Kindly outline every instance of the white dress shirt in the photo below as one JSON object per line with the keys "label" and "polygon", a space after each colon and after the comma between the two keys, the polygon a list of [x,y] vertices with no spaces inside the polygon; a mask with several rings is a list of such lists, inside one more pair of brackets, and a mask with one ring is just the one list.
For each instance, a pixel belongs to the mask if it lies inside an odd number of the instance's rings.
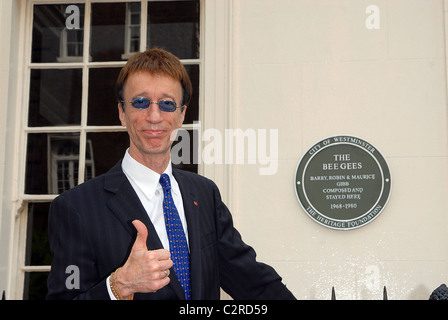
{"label": "white dress shirt", "polygon": [[[122,169],[141,202],[160,239],[164,249],[169,250],[169,242],[164,219],[163,206],[163,200],[164,196],[162,187],[159,181],[161,175],[150,169],[137,161],[130,156],[128,148],[122,161]],[[181,193],[177,182],[172,173],[171,160],[164,172],[169,176],[171,184],[171,191],[174,202],[179,214],[184,230],[188,244],[188,232],[183,204]],[[106,281],[108,291],[111,299],[116,300],[110,288],[108,277]]]}
{"label": "white dress shirt", "polygon": [[[127,150],[122,162],[122,169],[138,196],[150,219],[155,228],[164,248],[169,251],[169,242],[164,219],[163,208],[163,200],[164,196],[162,187],[159,182],[160,175],[132,158]],[[169,176],[171,184],[171,191],[173,199],[181,220],[188,243],[188,231],[186,227],[186,222],[183,204],[179,186],[172,173],[171,161],[168,165],[164,172]]]}

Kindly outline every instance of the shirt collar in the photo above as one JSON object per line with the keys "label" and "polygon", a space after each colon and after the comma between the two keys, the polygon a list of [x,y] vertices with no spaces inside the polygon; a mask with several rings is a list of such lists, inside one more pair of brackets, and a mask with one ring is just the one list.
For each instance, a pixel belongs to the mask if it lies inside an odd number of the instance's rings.
{"label": "shirt collar", "polygon": [[[134,159],[129,153],[129,149],[127,149],[124,157],[122,163],[122,168],[125,175],[137,185],[150,200],[153,197],[157,189],[161,189],[161,186],[159,182],[160,174],[145,166],[139,162]],[[168,165],[164,172],[170,177],[171,183],[172,185],[176,183],[172,173],[172,166],[170,160]]]}

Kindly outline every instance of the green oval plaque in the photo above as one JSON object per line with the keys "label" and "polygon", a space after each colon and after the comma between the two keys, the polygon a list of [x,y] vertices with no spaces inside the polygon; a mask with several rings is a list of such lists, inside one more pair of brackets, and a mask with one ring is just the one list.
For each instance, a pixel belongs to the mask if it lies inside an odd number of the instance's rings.
{"label": "green oval plaque", "polygon": [[361,139],[350,136],[335,136],[323,140],[314,145],[302,158],[297,168],[295,179],[295,186],[298,199],[305,212],[314,220],[322,225],[333,229],[348,230],[358,228],[374,220],[384,208],[389,197],[391,186],[391,178],[389,169],[385,160],[378,150],[369,143]]}

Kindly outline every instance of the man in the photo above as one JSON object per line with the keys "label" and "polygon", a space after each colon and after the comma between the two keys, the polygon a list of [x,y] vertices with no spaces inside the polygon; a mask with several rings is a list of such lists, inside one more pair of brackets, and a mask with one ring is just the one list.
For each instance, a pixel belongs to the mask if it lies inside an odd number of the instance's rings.
{"label": "man", "polygon": [[[235,299],[295,299],[290,291],[282,284],[280,276],[270,267],[256,261],[255,251],[243,242],[238,232],[234,229],[231,214],[223,203],[216,185],[208,179],[189,172],[172,169],[170,158],[171,137],[182,125],[192,91],[191,84],[185,69],[175,56],[161,49],[153,49],[133,55],[122,70],[117,81],[118,108],[120,121],[127,129],[130,139],[130,146],[122,160],[107,173],[84,183],[62,194],[53,201],[50,210],[49,225],[50,243],[54,258],[48,282],[48,299],[220,299],[220,286]],[[77,275],[66,270],[78,270]]]}

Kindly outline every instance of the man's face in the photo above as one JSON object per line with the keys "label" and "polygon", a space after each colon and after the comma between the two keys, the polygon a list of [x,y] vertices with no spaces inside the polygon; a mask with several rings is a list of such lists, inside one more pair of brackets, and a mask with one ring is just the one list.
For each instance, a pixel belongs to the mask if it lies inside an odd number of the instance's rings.
{"label": "man's face", "polygon": [[[165,112],[160,110],[158,104],[152,104],[146,109],[138,109],[133,107],[131,103],[125,102],[125,112],[118,104],[119,116],[122,125],[126,127],[130,138],[130,147],[129,151],[131,156],[141,163],[148,164],[152,161],[165,161],[169,160],[172,142],[170,138],[173,131],[181,127],[185,116],[186,107],[182,113],[178,107],[174,112]],[[179,107],[181,105],[182,93],[181,83],[168,76],[160,75],[153,75],[145,71],[132,73],[127,79],[124,88],[123,97],[125,101],[131,101],[136,97],[143,97],[148,98],[152,102],[163,100],[174,100]]]}

